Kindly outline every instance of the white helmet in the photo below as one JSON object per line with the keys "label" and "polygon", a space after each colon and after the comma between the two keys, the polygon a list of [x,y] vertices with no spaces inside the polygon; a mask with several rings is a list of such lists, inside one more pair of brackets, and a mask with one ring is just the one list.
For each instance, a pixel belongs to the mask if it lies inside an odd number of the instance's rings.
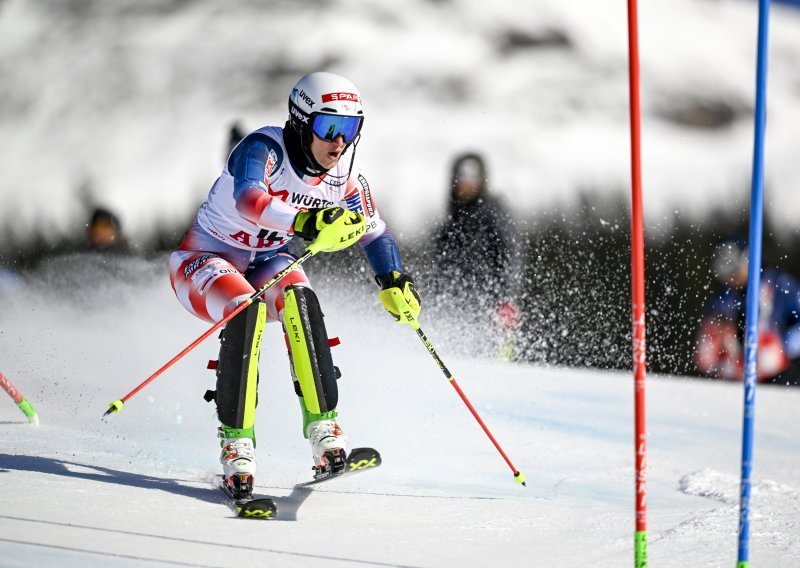
{"label": "white helmet", "polygon": [[338,74],[327,72],[313,72],[301,78],[293,88],[289,100],[290,125],[298,132],[303,146],[307,148],[311,142],[313,132],[321,139],[332,140],[341,135],[348,146],[357,139],[363,124],[363,110],[359,91],[350,80]]}

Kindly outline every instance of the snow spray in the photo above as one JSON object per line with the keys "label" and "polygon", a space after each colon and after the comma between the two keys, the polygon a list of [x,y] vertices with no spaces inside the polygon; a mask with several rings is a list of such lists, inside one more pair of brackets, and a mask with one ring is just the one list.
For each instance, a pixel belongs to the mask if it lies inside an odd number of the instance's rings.
{"label": "snow spray", "polygon": [[39,425],[38,415],[35,409],[30,403],[14,386],[1,372],[0,375],[0,385],[25,415],[32,424]]}

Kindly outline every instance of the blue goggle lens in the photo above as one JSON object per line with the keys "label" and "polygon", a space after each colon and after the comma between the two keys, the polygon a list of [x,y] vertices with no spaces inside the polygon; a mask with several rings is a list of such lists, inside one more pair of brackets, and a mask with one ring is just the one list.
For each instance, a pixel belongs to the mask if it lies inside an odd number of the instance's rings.
{"label": "blue goggle lens", "polygon": [[324,140],[333,140],[341,135],[346,143],[350,143],[355,139],[359,132],[363,121],[363,117],[357,116],[346,116],[326,114],[316,114],[312,120],[312,130],[317,137]]}

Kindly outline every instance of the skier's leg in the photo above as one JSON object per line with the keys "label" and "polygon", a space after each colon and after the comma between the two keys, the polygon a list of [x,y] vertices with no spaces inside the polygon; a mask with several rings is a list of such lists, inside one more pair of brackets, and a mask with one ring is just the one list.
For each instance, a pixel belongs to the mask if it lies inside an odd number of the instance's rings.
{"label": "skier's leg", "polygon": [[[277,284],[266,291],[262,297],[267,307],[267,318],[269,322],[282,320],[281,314],[284,308],[284,290],[289,286],[293,285],[310,287],[309,280],[300,266],[282,278]],[[247,279],[255,289],[259,289],[281,271],[290,265],[297,258],[289,253],[281,252],[268,258],[257,261],[248,268],[245,274]]]}
{"label": "skier's leg", "polygon": [[[303,288],[289,294],[291,310],[305,313],[306,330],[303,336],[312,338],[316,335],[319,343],[323,337],[327,343],[327,335],[323,325],[316,325],[317,331],[308,331],[312,326],[309,322],[322,323],[322,315],[315,297],[311,303],[312,307],[310,315],[306,301],[301,308],[297,307],[297,293],[302,299],[314,295],[309,282],[302,268],[291,272],[276,285],[268,290],[263,297],[267,306],[268,321],[284,321],[285,307],[288,288]],[[320,367],[319,363],[308,363],[308,352],[317,353],[313,340],[310,348],[300,348],[289,352],[290,368],[296,392],[300,400],[303,419],[303,436],[307,437],[308,425],[316,420],[336,418],[336,410],[319,411],[319,403],[315,402],[317,412],[309,412],[304,399],[298,377],[295,371],[294,357],[303,357],[301,365],[304,368]],[[245,275],[254,288],[259,288],[296,259],[293,255],[286,253],[279,253],[273,256],[253,263]],[[327,361],[321,368],[328,369],[333,365],[328,346],[326,342],[322,347],[325,351],[323,358]],[[314,384],[313,400],[317,401],[316,384],[312,375],[309,384]],[[307,373],[300,373],[304,377],[309,377]],[[287,347],[290,347],[287,335]],[[327,400],[323,396],[323,404]],[[336,387],[335,382],[331,388]]]}
{"label": "skier's leg", "polygon": [[[338,455],[342,464],[347,441],[336,421],[337,414],[338,392],[336,381],[339,373],[333,362],[319,302],[304,272],[300,269],[291,272],[263,295],[268,311],[268,321],[282,321],[289,351],[290,367],[295,388],[300,400],[303,419],[303,435],[310,440],[316,465],[322,466],[335,460],[326,458],[325,453]],[[288,253],[279,253],[271,257],[255,262],[247,271],[246,276],[255,288],[259,288],[276,274],[291,263],[296,258]]]}
{"label": "skier's leg", "polygon": [[319,471],[330,468],[335,470],[343,468],[346,449],[346,439],[337,422],[338,387],[336,382],[339,374],[333,362],[322,312],[316,295],[310,287],[292,285],[285,288],[283,319],[295,388],[300,400],[303,418],[303,434],[311,442],[313,459]]}
{"label": "skier's leg", "polygon": [[[219,436],[221,440],[222,452],[220,458],[225,476],[233,493],[239,496],[245,496],[252,491],[255,456],[254,418],[255,414],[258,354],[266,315],[265,305],[260,301],[254,303],[230,321],[222,334],[222,343],[217,370],[217,389],[215,395],[220,423]],[[180,301],[191,313],[208,321],[218,321],[253,293],[254,289],[239,270],[226,258],[207,252],[180,250],[173,253],[170,260],[170,274],[173,287]],[[230,260],[242,261],[234,256]]]}
{"label": "skier's leg", "polygon": [[285,305],[283,315],[284,329],[287,336],[291,361],[307,410],[315,415],[335,410],[338,400],[337,375],[333,362],[322,313],[317,296],[311,288],[293,285],[286,288],[284,295]]}
{"label": "skier's leg", "polygon": [[218,417],[221,424],[219,431],[222,449],[220,457],[226,482],[234,496],[247,496],[252,493],[254,475],[256,470],[254,429],[257,394],[259,350],[266,320],[266,307],[262,301],[257,300],[236,316],[226,325],[221,337],[221,345],[217,369],[216,400]]}
{"label": "skier's leg", "polygon": [[229,432],[241,433],[241,436],[225,436],[229,437],[247,437],[254,439],[253,430],[257,397],[258,362],[260,346],[266,320],[266,307],[262,301],[258,299],[228,322],[221,336],[221,345],[216,372],[217,380],[216,402],[219,420]]}
{"label": "skier's leg", "polygon": [[171,283],[176,295],[183,306],[192,314],[206,321],[213,322],[219,321],[234,309],[240,303],[256,291],[238,269],[225,258],[213,253],[184,250],[172,252],[170,259],[170,271]]}

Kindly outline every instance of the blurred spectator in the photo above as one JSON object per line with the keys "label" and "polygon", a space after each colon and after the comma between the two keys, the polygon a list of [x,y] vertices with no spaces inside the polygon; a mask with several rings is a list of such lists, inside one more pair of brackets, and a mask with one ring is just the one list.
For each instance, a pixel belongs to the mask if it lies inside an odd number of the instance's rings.
{"label": "blurred spectator", "polygon": [[[746,244],[741,240],[728,240],[717,247],[713,261],[714,274],[721,284],[721,289],[707,301],[697,337],[695,359],[698,370],[707,376],[731,380],[744,380],[744,350],[743,341],[745,325],[746,293],[748,274],[748,253]],[[800,377],[800,283],[790,275],[773,268],[764,268],[761,275],[759,319],[759,341],[757,363],[758,381],[797,384]]]}
{"label": "blurred spectator", "polygon": [[0,298],[7,294],[9,295],[21,290],[24,284],[23,278],[14,270],[9,267],[0,265]]}
{"label": "blurred spectator", "polygon": [[231,125],[229,129],[227,153],[225,157],[226,160],[233,150],[244,137],[247,133],[242,127],[238,121],[234,121]]}
{"label": "blurred spectator", "polygon": [[121,225],[117,216],[109,210],[98,207],[91,214],[87,227],[87,237],[89,249],[96,252],[126,254],[130,252],[129,246],[121,230]]}
{"label": "blurred spectator", "polygon": [[505,337],[500,344],[501,354],[504,358],[514,357],[511,336],[518,326],[518,311],[513,300],[516,291],[512,289],[513,224],[502,203],[488,191],[488,175],[484,159],[477,153],[465,153],[455,157],[452,168],[448,217],[435,233],[434,240],[437,276],[435,286],[446,302],[454,304],[463,313],[468,313],[481,320],[489,320],[499,334]]}

